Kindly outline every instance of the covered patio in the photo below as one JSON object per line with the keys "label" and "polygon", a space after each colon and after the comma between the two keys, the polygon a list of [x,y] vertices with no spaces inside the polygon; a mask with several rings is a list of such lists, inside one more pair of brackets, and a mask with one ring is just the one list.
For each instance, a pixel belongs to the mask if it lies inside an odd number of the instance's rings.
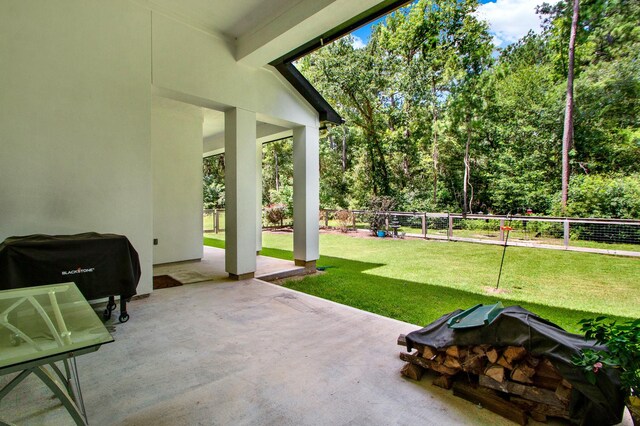
{"label": "covered patio", "polygon": [[[116,341],[77,359],[89,423],[97,425],[255,424],[480,425],[510,424],[507,420],[430,385],[430,379],[417,383],[401,378],[396,338],[418,327],[283,288],[260,280],[299,270],[314,271],[319,254],[318,220],[319,198],[319,134],[324,125],[341,119],[292,64],[295,59],[408,2],[404,0],[288,0],[231,2],[224,0],[85,0],[67,0],[55,2],[4,2],[0,16],[0,109],[0,138],[3,142],[0,189],[0,241],[11,236],[36,234],[67,235],[89,232],[125,235],[138,252],[142,276],[136,293],[141,297],[129,302],[130,322],[107,324]],[[294,262],[280,263],[256,255],[261,251],[261,144],[285,136],[293,139]],[[0,424],[73,425],[66,410],[34,376],[30,376],[1,401]],[[226,252],[202,248],[202,156],[225,151]],[[206,274],[181,286],[153,291],[153,274]],[[0,389],[14,377],[0,376]]]}
{"label": "covered patio", "polygon": [[[509,421],[454,396],[448,391],[432,386],[429,379],[416,382],[402,378],[399,372],[402,366],[396,341],[399,334],[414,330],[417,326],[390,319],[304,294],[256,279],[237,281],[222,279],[159,290],[150,297],[131,301],[132,320],[124,324],[113,324],[115,342],[103,346],[99,351],[78,358],[80,376],[89,423],[101,425],[250,424],[275,425],[293,424],[334,425],[359,424],[378,425],[407,424],[508,425]],[[66,411],[35,378],[31,377],[3,400],[1,419],[19,424],[67,425],[73,423]],[[3,376],[0,386],[9,379]]]}

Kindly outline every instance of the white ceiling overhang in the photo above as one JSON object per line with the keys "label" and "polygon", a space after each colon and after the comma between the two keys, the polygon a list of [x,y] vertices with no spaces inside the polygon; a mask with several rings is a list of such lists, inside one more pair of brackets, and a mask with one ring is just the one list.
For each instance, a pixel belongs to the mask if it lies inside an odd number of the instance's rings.
{"label": "white ceiling overhang", "polygon": [[384,0],[179,0],[148,0],[147,4],[153,9],[172,16],[189,24],[230,41],[235,49],[236,60],[253,67],[261,67],[277,59],[359,15],[384,2]]}

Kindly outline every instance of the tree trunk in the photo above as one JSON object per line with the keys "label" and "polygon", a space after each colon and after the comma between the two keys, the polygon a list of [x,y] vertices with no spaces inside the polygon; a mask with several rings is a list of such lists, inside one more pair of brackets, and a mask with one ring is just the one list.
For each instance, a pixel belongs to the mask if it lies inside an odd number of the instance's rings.
{"label": "tree trunk", "polygon": [[342,145],[342,170],[343,174],[346,170],[347,166],[347,133],[346,126],[343,130]]}
{"label": "tree trunk", "polygon": [[468,200],[468,186],[470,178],[470,162],[469,155],[471,135],[470,119],[468,113],[465,120],[466,122],[467,138],[465,147],[464,162],[464,170],[463,193],[463,214],[466,215],[466,213],[470,211]]}
{"label": "tree trunk", "polygon": [[329,145],[331,150],[335,150],[336,149],[336,145],[334,141],[333,135],[331,132],[327,132],[328,139],[329,141]]}
{"label": "tree trunk", "polygon": [[212,172],[213,168],[212,161],[213,163],[213,159],[211,158],[205,158],[203,161],[203,175],[206,176],[213,174]]}
{"label": "tree trunk", "polygon": [[438,167],[439,154],[438,147],[438,131],[437,133],[438,114],[436,92],[435,79],[432,79],[432,93],[434,105],[433,106],[433,146],[432,150],[433,170],[433,201],[435,206],[437,200]]}
{"label": "tree trunk", "polygon": [[375,149],[377,153],[377,156],[379,164],[379,176],[381,179],[380,183],[380,187],[381,195],[390,195],[390,190],[388,172],[386,163],[386,159],[380,142],[376,137],[374,144]]}
{"label": "tree trunk", "polygon": [[371,177],[371,181],[373,188],[373,195],[376,196],[380,195],[378,189],[377,181],[376,176],[376,170],[377,172],[374,156],[373,150],[370,144],[367,144],[366,147],[367,152],[369,156],[370,164]]}
{"label": "tree trunk", "polygon": [[404,155],[403,158],[403,162],[402,164],[405,181],[411,177],[409,162],[407,155]]}
{"label": "tree trunk", "polygon": [[279,191],[279,177],[278,162],[278,158],[277,151],[274,150],[274,165],[275,183],[275,187],[276,191]]}
{"label": "tree trunk", "polygon": [[571,148],[573,140],[573,112],[574,108],[573,97],[574,63],[574,56],[577,29],[579,13],[579,0],[573,0],[573,13],[571,29],[569,46],[568,69],[567,84],[566,103],[564,125],[562,151],[562,191],[561,206],[564,214],[566,211],[568,196],[568,189],[570,173],[569,162],[569,152]]}

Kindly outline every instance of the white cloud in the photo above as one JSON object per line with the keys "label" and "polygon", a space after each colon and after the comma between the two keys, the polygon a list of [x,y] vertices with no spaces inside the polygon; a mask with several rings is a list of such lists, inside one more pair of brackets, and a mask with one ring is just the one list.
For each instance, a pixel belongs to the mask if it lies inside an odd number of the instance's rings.
{"label": "white cloud", "polygon": [[532,30],[537,33],[541,32],[540,20],[535,11],[536,6],[542,3],[545,0],[498,0],[494,3],[486,3],[479,6],[477,13],[478,17],[485,20],[490,24],[490,33],[494,36],[493,42],[496,47],[504,47],[516,41]]}
{"label": "white cloud", "polygon": [[366,42],[360,37],[357,36],[353,34],[351,35],[352,39],[352,46],[356,49],[362,48],[366,46]]}

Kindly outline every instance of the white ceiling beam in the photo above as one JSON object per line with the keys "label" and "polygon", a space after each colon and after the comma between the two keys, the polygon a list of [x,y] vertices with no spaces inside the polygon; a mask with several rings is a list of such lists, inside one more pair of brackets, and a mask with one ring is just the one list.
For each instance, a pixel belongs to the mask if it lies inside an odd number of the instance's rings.
{"label": "white ceiling beam", "polygon": [[[293,135],[293,130],[284,128],[266,123],[257,123],[256,132],[257,142],[262,143],[262,144],[290,137]],[[203,138],[203,157],[224,153],[224,130]]]}
{"label": "white ceiling beam", "polygon": [[236,49],[236,60],[254,67],[261,67],[269,63],[313,39],[336,27],[340,24],[378,4],[382,0],[301,0],[276,18],[262,26],[238,39]]}

